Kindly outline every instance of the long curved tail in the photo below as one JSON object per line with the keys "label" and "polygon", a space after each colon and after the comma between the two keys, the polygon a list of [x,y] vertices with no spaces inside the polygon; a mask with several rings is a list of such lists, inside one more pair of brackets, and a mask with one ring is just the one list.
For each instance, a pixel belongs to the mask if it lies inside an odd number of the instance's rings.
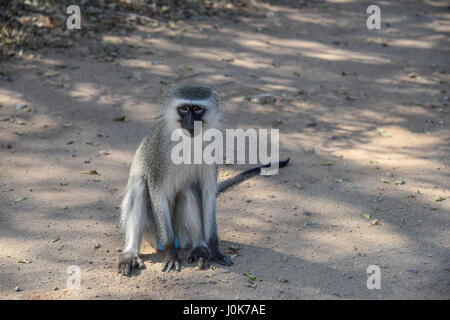
{"label": "long curved tail", "polygon": [[[272,165],[270,164],[266,164],[268,165],[261,166],[247,170],[241,173],[222,182],[218,185],[217,192],[219,194],[223,192],[227,189],[233,185],[241,182],[259,174],[260,174],[262,168],[270,167]],[[286,166],[289,162],[290,158],[287,159],[279,162],[279,168],[282,168]]]}

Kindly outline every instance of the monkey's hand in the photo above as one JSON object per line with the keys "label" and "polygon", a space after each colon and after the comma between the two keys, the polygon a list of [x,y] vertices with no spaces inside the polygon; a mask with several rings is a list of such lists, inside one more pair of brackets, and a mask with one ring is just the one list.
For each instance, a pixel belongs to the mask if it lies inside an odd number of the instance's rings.
{"label": "monkey's hand", "polygon": [[181,271],[181,262],[174,246],[170,246],[170,247],[164,250],[164,256],[162,272],[169,272],[172,270]]}
{"label": "monkey's hand", "polygon": [[120,255],[118,268],[118,272],[126,276],[130,275],[133,268],[135,268],[144,269],[145,267],[144,263],[142,261],[138,256],[137,254],[127,252],[129,253],[123,253]]}

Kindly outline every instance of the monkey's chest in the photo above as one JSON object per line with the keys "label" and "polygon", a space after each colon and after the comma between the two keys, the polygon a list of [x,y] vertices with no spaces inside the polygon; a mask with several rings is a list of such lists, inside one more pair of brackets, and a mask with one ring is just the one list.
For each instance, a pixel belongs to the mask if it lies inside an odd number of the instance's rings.
{"label": "monkey's chest", "polygon": [[173,191],[179,191],[187,187],[204,179],[207,172],[207,168],[203,165],[196,165],[192,164],[190,165],[181,165],[175,166],[175,170],[173,170],[172,180],[173,184],[178,190]]}

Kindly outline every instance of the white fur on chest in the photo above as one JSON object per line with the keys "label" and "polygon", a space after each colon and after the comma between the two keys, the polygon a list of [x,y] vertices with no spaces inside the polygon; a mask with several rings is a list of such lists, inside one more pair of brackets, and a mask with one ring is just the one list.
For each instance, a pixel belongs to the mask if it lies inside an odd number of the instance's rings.
{"label": "white fur on chest", "polygon": [[182,164],[178,165],[174,165],[171,174],[170,178],[168,182],[172,187],[169,191],[173,195],[191,186],[193,183],[202,182],[203,186],[210,190],[215,192],[216,188],[216,180],[215,165],[199,164]]}

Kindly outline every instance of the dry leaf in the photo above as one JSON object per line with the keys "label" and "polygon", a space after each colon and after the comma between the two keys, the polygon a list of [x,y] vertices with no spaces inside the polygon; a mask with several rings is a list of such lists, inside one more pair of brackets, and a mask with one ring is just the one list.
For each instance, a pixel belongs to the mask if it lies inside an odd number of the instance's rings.
{"label": "dry leaf", "polygon": [[90,170],[84,171],[80,171],[80,174],[97,175],[101,175],[94,169]]}

